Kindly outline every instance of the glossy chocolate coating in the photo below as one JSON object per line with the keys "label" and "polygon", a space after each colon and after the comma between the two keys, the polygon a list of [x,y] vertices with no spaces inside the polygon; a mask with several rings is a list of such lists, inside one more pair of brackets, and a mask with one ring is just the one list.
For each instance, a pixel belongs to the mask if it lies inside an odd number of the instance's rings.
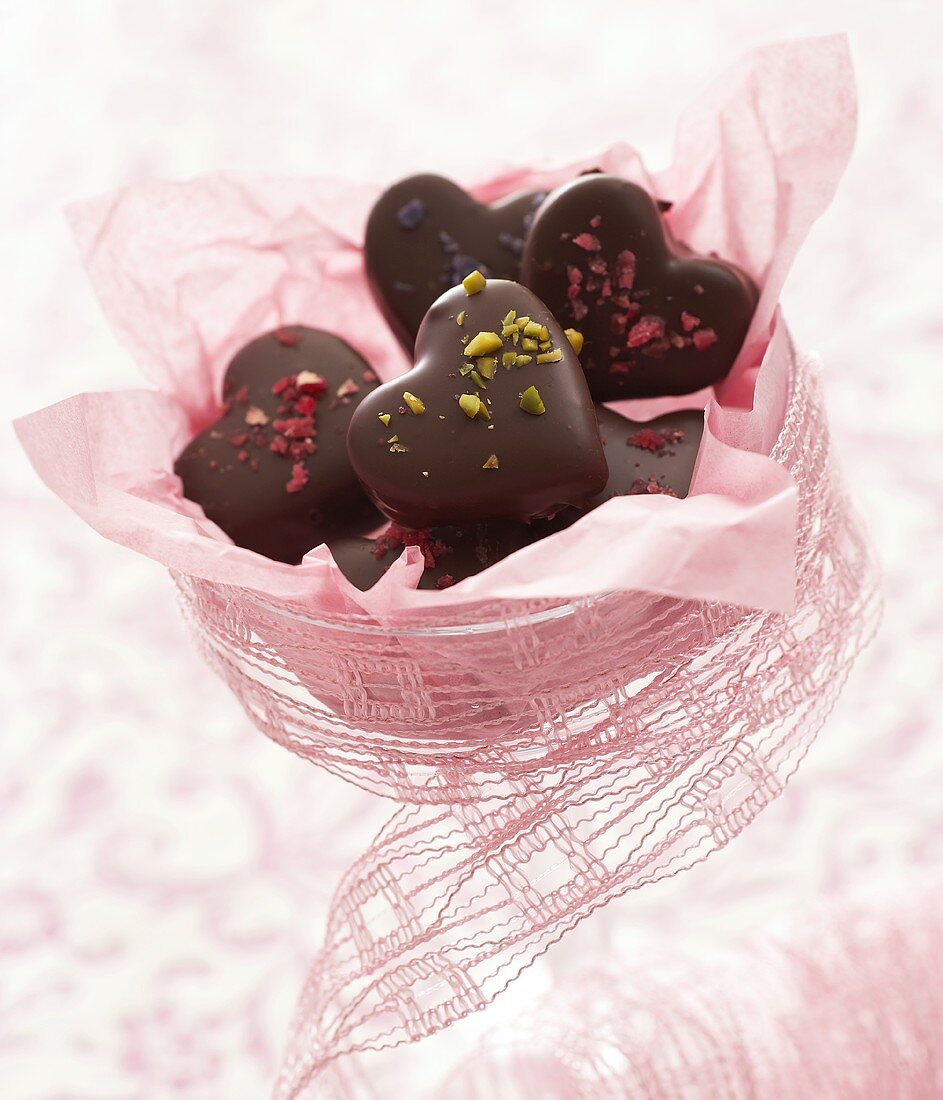
{"label": "glossy chocolate coating", "polygon": [[[608,472],[589,393],[579,362],[560,326],[532,293],[513,281],[490,280],[482,291],[469,295],[461,285],[443,294],[427,313],[417,340],[417,363],[412,371],[368,394],[354,414],[348,435],[348,449],[355,472],[380,509],[396,523],[418,530],[441,525],[468,525],[487,520],[527,520],[556,513],[568,505],[581,506],[604,487]],[[461,369],[475,366],[476,358],[466,356],[464,340],[473,342],[479,333],[502,333],[502,320],[512,310],[547,328],[557,362],[538,364],[536,352],[528,364],[508,369],[502,365],[502,354],[522,352],[523,339],[515,346],[510,336],[492,355],[498,360],[493,378],[480,388]],[[485,400],[491,419],[470,418],[458,404],[461,395]],[[547,411],[533,416],[520,407],[522,392],[535,385]],[[415,416],[407,407],[406,391],[425,404],[425,412]],[[495,455],[499,468],[484,468]],[[381,414],[391,416],[387,427],[378,419]],[[456,321],[464,311],[463,325]]]}
{"label": "glossy chocolate coating", "polygon": [[674,240],[653,198],[641,187],[613,176],[588,174],[550,193],[535,216],[525,248],[521,277],[564,325],[576,328],[585,336],[580,358],[596,401],[694,392],[726,377],[742,345],[758,298],[758,290],[744,271],[718,258],[698,255]]}
{"label": "glossy chocolate coating", "polygon": [[[703,429],[702,410],[671,413],[646,423],[635,422],[599,405],[596,412],[609,463],[609,479],[604,489],[590,500],[585,510],[567,508],[554,518],[526,523],[483,523],[466,528],[450,527],[434,528],[426,533],[434,564],[425,567],[418,588],[437,589],[473,576],[512,553],[576,522],[582,515],[615,496],[660,493],[683,497],[688,493]],[[341,571],[362,592],[370,589],[403,551],[390,538],[385,542],[367,538],[349,538],[330,543],[330,548]]]}
{"label": "glossy chocolate coating", "polygon": [[371,290],[386,320],[408,354],[412,357],[417,330],[430,306],[446,290],[461,283],[463,278],[477,268],[487,277],[518,280],[525,237],[530,220],[545,193],[516,194],[490,206],[479,203],[452,181],[432,174],[412,176],[393,185],[379,197],[369,216],[365,234],[364,261]]}
{"label": "glossy chocolate coating", "polygon": [[[364,533],[382,521],[360,486],[346,454],[346,432],[353,410],[377,382],[367,362],[338,336],[294,324],[256,338],[237,353],[226,372],[223,389],[224,407],[219,419],[192,440],[174,463],[186,497],[202,506],[205,514],[239,545],[276,560],[297,564],[309,549],[333,537]],[[284,379],[294,380],[310,371],[327,383],[326,393],[322,384],[307,382],[308,398],[296,409],[294,399],[306,396],[294,386],[275,394],[272,389]],[[314,403],[313,424],[300,414]]]}

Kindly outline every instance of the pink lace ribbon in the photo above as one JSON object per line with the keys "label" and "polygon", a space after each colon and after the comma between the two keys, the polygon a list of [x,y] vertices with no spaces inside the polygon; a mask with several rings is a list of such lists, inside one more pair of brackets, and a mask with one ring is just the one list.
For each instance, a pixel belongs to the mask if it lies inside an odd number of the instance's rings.
{"label": "pink lace ribbon", "polygon": [[331,904],[326,939],[301,995],[276,1092],[279,1100],[313,1096],[339,1057],[422,1038],[487,1005],[534,960],[590,913],[628,891],[678,872],[721,848],[783,790],[833,705],[852,662],[875,628],[879,608],[874,563],[844,493],[832,454],[814,364],[800,357],[795,364],[786,419],[771,456],[791,473],[799,488],[796,608],[788,615],[624,591],[568,603],[486,603],[456,608],[449,616],[418,611],[400,620],[395,632],[360,611],[316,620],[289,602],[265,602],[248,590],[177,574],[182,602],[204,652],[262,732],[316,764],[403,804],[344,877]]}

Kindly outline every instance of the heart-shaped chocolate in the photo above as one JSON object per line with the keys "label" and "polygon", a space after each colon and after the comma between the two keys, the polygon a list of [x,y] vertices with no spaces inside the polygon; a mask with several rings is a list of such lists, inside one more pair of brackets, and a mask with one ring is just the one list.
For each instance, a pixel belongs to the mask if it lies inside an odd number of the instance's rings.
{"label": "heart-shaped chocolate", "polygon": [[569,505],[579,507],[604,487],[608,474],[585,376],[566,334],[532,292],[511,281],[485,279],[477,272],[438,299],[425,318],[417,339],[417,361],[413,370],[369,394],[354,413],[348,434],[348,450],[356,474],[382,511],[396,523],[414,529],[501,519],[523,521],[552,514]]}
{"label": "heart-shaped chocolate", "polygon": [[703,430],[703,412],[699,410],[673,412],[645,423],[634,422],[602,406],[596,406],[596,415],[609,466],[609,477],[605,488],[588,502],[585,510],[567,508],[552,519],[536,520],[531,523],[501,522],[480,523],[469,527],[438,527],[423,531],[413,531],[393,525],[377,539],[350,538],[333,541],[329,546],[338,566],[350,582],[363,591],[369,591],[408,545],[419,545],[426,564],[418,586],[422,589],[442,589],[479,573],[514,552],[576,522],[582,515],[615,496],[659,494],[683,498],[688,492]]}
{"label": "heart-shaped chocolate", "polygon": [[757,287],[739,267],[718,258],[698,255],[674,240],[654,200],[641,186],[608,175],[587,175],[562,186],[547,197],[534,218],[526,243],[521,280],[537,294],[560,321],[578,329],[585,338],[581,358],[595,401],[695,392],[726,377],[742,345],[758,298]]}
{"label": "heart-shaped chocolate", "polygon": [[174,463],[186,497],[202,506],[205,514],[239,545],[280,561],[297,564],[309,549],[333,537],[364,533],[382,520],[360,487],[345,450],[347,427],[357,405],[378,382],[367,362],[343,340],[326,332],[294,324],[259,337],[240,350],[227,368],[223,389],[223,409],[219,419],[190,442]]}
{"label": "heart-shaped chocolate", "polygon": [[479,203],[452,181],[429,173],[403,179],[382,194],[370,212],[365,233],[364,260],[370,286],[383,315],[408,354],[412,356],[417,331],[429,307],[446,290],[457,285],[475,269],[489,278],[519,279],[524,239],[534,212],[546,193],[517,194],[490,206]]}

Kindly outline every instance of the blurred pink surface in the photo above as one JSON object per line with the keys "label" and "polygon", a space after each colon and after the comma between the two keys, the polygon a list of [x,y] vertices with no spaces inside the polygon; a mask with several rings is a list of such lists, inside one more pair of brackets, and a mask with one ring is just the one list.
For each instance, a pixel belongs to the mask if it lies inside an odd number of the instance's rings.
{"label": "blurred pink surface", "polygon": [[[429,1095],[469,1053],[483,1031],[512,1034],[537,996],[603,952],[638,959],[661,949],[705,959],[844,890],[884,891],[943,862],[943,740],[937,715],[941,674],[940,486],[943,324],[939,317],[943,80],[936,54],[943,14],[933,2],[869,7],[834,2],[742,5],[726,0],[707,13],[671,2],[656,9],[482,4],[462,13],[431,3],[361,13],[273,2],[250,18],[223,4],[178,4],[158,10],[105,2],[69,12],[46,4],[4,12],[2,136],[17,165],[0,180],[9,256],[2,278],[5,363],[15,416],[77,390],[136,384],[136,373],[98,315],[58,209],[67,201],[150,175],[183,176],[220,168],[390,178],[419,167],[474,176],[482,163],[593,149],[628,134],[656,169],[667,157],[677,113],[737,52],[779,37],[849,29],[861,91],[859,144],[838,198],[803,250],[783,298],[799,346],[822,352],[835,440],[885,563],[886,621],[796,782],[737,842],[713,860],[591,920],[490,1010],[425,1043],[360,1065],[380,1095],[391,1080]],[[270,1087],[293,998],[321,936],[327,901],[341,870],[388,815],[389,806],[299,763],[250,729],[234,701],[205,669],[185,636],[162,571],[95,536],[42,488],[5,430],[2,569],[6,614],[0,679],[5,717],[0,753],[0,1079],[16,1098],[262,1097]],[[453,58],[485,51],[495,72],[523,74],[475,97]],[[506,26],[539,30],[539,56],[524,62]]]}

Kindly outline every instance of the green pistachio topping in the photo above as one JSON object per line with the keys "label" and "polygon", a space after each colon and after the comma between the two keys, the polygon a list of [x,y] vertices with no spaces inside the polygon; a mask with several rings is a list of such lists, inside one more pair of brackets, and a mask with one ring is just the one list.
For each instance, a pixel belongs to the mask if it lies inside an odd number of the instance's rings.
{"label": "green pistachio topping", "polygon": [[378,414],[378,419],[382,422],[384,426],[388,426],[390,422],[391,418],[391,414],[387,413]]}
{"label": "green pistachio topping", "polygon": [[399,441],[399,436],[395,434],[386,441],[389,443],[395,443]]}
{"label": "green pistachio topping", "polygon": [[529,316],[522,316],[517,318],[517,324],[522,328],[526,327],[526,326],[531,320]]}
{"label": "green pistachio topping", "polygon": [[535,339],[525,337],[521,342],[521,347],[524,352],[534,352],[538,351],[538,343]]}
{"label": "green pistachio topping", "polygon": [[518,354],[515,361],[516,367],[520,368],[532,362],[533,357],[530,355]]}
{"label": "green pistachio topping", "polygon": [[408,391],[403,392],[403,399],[406,404],[412,413],[417,416],[425,413],[426,409],[423,401]]}
{"label": "green pistachio topping", "polygon": [[584,340],[582,334],[577,330],[570,328],[565,330],[564,334],[574,351],[579,355],[582,349]]}
{"label": "green pistachio topping", "polygon": [[535,386],[530,386],[521,394],[520,408],[524,411],[532,415],[542,415],[546,410],[538,391]]}
{"label": "green pistachio topping", "polygon": [[539,354],[537,357],[537,363],[540,364],[552,363],[561,361],[563,357],[563,353],[561,349],[558,348],[553,351]]}
{"label": "green pistachio topping", "polygon": [[493,379],[497,365],[497,361],[496,357],[485,357],[477,359],[477,368],[480,375],[489,380]]}
{"label": "green pistachio topping", "polygon": [[477,370],[473,369],[469,373],[468,377],[473,381],[475,385],[482,389],[486,388],[486,383]]}
{"label": "green pistachio topping", "polygon": [[477,395],[469,394],[464,394],[458,397],[459,406],[469,419],[473,419],[478,416],[482,401]]}
{"label": "green pistachio topping", "polygon": [[503,342],[501,336],[494,332],[487,331],[478,333],[464,348],[464,354],[469,357],[476,357],[489,354],[498,351],[502,346]]}
{"label": "green pistachio topping", "polygon": [[463,279],[462,284],[468,296],[473,295],[483,290],[486,285],[486,280],[480,271],[475,270]]}
{"label": "green pistachio topping", "polygon": [[456,324],[460,327],[464,324],[464,320],[466,314],[464,310],[463,310],[458,313],[456,320]]}
{"label": "green pistachio topping", "polygon": [[541,339],[546,337],[542,336],[542,333],[546,331],[538,322],[529,320],[524,326],[523,331],[524,335],[533,338]]}
{"label": "green pistachio topping", "polygon": [[511,308],[506,315],[503,320],[503,325],[511,325],[514,321],[516,317],[516,311]]}
{"label": "green pistachio topping", "polygon": [[516,353],[512,351],[513,352],[507,352],[502,355],[502,364],[504,367],[509,369],[515,366],[516,358]]}
{"label": "green pistachio topping", "polygon": [[482,469],[499,469],[499,460],[495,454],[491,454],[483,464]]}

